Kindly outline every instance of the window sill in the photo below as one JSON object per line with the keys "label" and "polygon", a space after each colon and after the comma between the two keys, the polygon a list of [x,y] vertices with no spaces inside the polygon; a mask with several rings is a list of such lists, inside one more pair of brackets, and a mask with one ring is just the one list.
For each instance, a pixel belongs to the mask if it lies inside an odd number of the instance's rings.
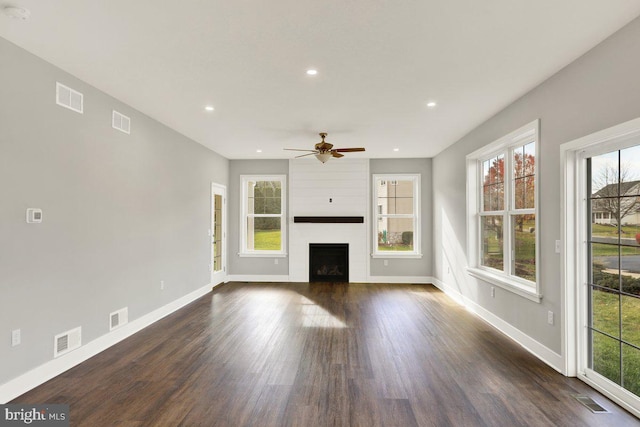
{"label": "window sill", "polygon": [[540,294],[533,288],[510,279],[488,271],[483,269],[470,267],[466,269],[468,274],[474,277],[504,289],[536,303],[540,303],[542,299],[542,295]]}
{"label": "window sill", "polygon": [[371,254],[371,258],[378,258],[382,259],[387,258],[396,258],[417,259],[421,259],[424,255],[417,253],[404,253],[400,251],[394,252],[390,251],[388,252],[375,253]]}
{"label": "window sill", "polygon": [[261,258],[259,257],[266,258],[285,258],[287,257],[287,253],[279,252],[245,252],[236,254],[240,257],[254,257]]}

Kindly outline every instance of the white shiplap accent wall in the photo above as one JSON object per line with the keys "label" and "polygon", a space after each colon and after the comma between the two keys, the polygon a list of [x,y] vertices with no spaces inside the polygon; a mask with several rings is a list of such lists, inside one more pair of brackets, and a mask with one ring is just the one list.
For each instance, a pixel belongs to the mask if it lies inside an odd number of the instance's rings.
{"label": "white shiplap accent wall", "polygon": [[[296,282],[308,282],[308,260],[310,243],[349,243],[349,282],[367,282],[369,243],[369,161],[365,159],[331,159],[323,165],[316,159],[290,159],[289,168],[289,280]],[[293,223],[294,216],[364,216],[364,224],[327,224]]]}

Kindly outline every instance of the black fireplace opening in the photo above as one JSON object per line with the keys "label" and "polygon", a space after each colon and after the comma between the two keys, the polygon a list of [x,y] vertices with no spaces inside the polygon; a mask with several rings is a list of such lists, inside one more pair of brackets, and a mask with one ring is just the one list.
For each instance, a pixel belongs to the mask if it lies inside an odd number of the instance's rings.
{"label": "black fireplace opening", "polygon": [[309,282],[349,282],[349,276],[348,271],[349,261],[348,259],[349,249],[349,244],[328,243],[311,243],[309,246]]}

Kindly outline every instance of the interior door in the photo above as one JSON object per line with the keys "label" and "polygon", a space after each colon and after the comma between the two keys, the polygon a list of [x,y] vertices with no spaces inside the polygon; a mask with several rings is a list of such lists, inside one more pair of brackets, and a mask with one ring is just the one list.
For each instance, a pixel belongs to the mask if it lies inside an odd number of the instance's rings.
{"label": "interior door", "polygon": [[212,205],[211,243],[211,282],[214,286],[225,281],[226,275],[226,256],[225,252],[226,244],[226,187],[216,184],[212,184]]}

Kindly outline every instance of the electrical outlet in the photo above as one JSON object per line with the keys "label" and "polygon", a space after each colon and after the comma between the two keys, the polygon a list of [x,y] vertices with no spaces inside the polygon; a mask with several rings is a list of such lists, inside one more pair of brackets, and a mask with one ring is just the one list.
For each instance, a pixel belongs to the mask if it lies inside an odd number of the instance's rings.
{"label": "electrical outlet", "polygon": [[165,285],[164,280],[161,280],[160,283],[160,289],[163,290],[164,290]]}
{"label": "electrical outlet", "polygon": [[561,253],[561,240],[555,240],[555,253]]}
{"label": "electrical outlet", "polygon": [[276,257],[274,260],[274,265],[278,265],[279,261]]}
{"label": "electrical outlet", "polygon": [[384,267],[385,266],[388,266],[388,261],[386,258],[383,262]]}
{"label": "electrical outlet", "polygon": [[21,344],[21,330],[19,329],[17,329],[12,331],[12,347],[14,347]]}
{"label": "electrical outlet", "polygon": [[491,297],[494,298],[495,298],[495,287],[491,287]]}
{"label": "electrical outlet", "polygon": [[554,313],[552,311],[548,311],[547,321],[549,325],[553,325],[554,323]]}

